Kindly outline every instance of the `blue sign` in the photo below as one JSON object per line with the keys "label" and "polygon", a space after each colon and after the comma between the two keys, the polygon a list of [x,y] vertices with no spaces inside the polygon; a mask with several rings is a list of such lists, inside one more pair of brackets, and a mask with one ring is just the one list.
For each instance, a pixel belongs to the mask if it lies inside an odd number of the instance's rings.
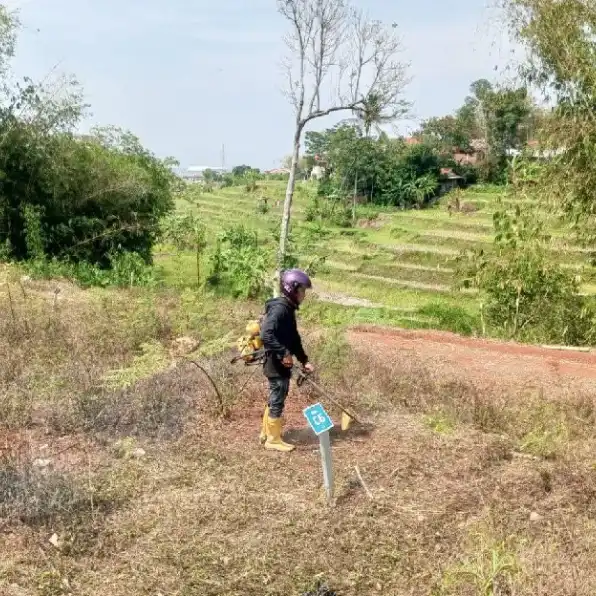
{"label": "blue sign", "polygon": [[331,419],[320,403],[317,403],[304,409],[303,413],[309,424],[317,436],[332,429],[334,425]]}

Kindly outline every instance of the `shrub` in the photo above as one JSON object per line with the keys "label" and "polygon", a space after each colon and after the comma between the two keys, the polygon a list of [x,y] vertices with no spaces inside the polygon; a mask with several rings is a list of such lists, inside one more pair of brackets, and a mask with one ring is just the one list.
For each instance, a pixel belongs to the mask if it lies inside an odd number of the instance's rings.
{"label": "shrub", "polygon": [[115,253],[135,252],[148,264],[151,260],[151,250],[156,237],[159,219],[173,207],[171,192],[174,177],[167,166],[144,149],[134,137],[128,134],[99,131],[90,139],[81,140],[68,133],[46,133],[34,125],[11,120],[0,123],[0,129],[5,141],[5,149],[0,157],[0,169],[3,174],[0,180],[0,243],[5,245],[9,256],[17,260],[46,258],[91,263],[103,268],[111,266]]}
{"label": "shrub", "polygon": [[237,298],[255,298],[265,296],[269,290],[268,273],[271,269],[270,258],[266,250],[259,246],[257,233],[246,230],[242,225],[228,229],[218,239],[215,250],[210,259],[211,273],[208,279],[209,285],[221,292]]}
{"label": "shrub", "polygon": [[235,182],[235,179],[233,175],[229,174],[225,174],[222,179],[221,183],[221,187],[224,188],[228,188],[234,186]]}
{"label": "shrub", "polygon": [[153,285],[156,281],[155,273],[152,267],[146,264],[144,260],[139,254],[133,252],[108,254],[109,268],[101,268],[85,261],[77,262],[62,261],[58,259],[35,259],[27,261],[23,265],[24,270],[34,278],[50,279],[55,278],[65,278],[74,280],[82,287],[100,286],[104,287],[111,286],[125,287]]}
{"label": "shrub", "polygon": [[347,206],[343,197],[336,193],[328,198],[324,198],[316,196],[312,198],[305,212],[305,218],[307,222],[322,222],[339,227],[347,228],[352,225],[352,214],[351,209]]}
{"label": "shrub", "polygon": [[494,214],[494,223],[496,235],[493,250],[486,253],[479,251],[459,261],[466,264],[459,271],[462,286],[474,285],[484,292],[486,299],[483,312],[485,322],[499,330],[507,337],[532,341],[548,341],[579,345],[593,343],[596,317],[596,309],[593,302],[579,294],[579,279],[553,261],[546,248],[549,238],[543,231],[543,225],[535,213],[523,213],[518,206],[514,214],[503,211]]}
{"label": "shrub", "polygon": [[264,215],[268,213],[270,209],[268,204],[268,200],[265,198],[260,198],[258,202],[257,201],[256,210],[257,214]]}
{"label": "shrub", "polygon": [[479,178],[479,171],[477,166],[472,164],[456,164],[453,168],[456,174],[460,175],[464,178],[464,182],[466,186],[472,185],[477,183]]}

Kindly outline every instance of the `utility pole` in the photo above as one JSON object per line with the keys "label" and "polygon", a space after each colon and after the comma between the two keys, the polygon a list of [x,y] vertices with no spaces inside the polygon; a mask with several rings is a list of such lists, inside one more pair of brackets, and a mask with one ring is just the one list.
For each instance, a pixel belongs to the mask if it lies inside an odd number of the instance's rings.
{"label": "utility pole", "polygon": [[225,146],[226,145],[222,144],[221,157],[221,162],[222,174],[224,173],[225,169]]}

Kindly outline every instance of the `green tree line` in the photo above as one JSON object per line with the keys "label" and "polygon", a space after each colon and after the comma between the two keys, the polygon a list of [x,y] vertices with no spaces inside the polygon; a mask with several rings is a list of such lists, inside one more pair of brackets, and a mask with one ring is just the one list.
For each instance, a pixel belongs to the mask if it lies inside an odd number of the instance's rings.
{"label": "green tree line", "polygon": [[[167,160],[161,160],[144,148],[133,134],[114,128],[97,129],[84,136],[76,133],[86,110],[77,81],[62,81],[60,93],[27,79],[13,87],[6,82],[2,87],[0,106],[0,245],[5,258],[20,260],[56,260],[72,263],[84,262],[108,269],[120,253],[133,252],[146,263],[151,263],[152,248],[157,237],[159,220],[173,208],[172,189],[175,180]],[[0,6],[0,63],[4,72],[8,70],[19,25],[14,15]]]}

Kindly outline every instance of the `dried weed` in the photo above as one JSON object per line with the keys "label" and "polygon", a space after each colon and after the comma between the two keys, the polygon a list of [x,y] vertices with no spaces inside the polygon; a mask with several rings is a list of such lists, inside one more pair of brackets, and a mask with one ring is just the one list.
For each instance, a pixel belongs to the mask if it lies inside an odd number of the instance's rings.
{"label": "dried weed", "polygon": [[[88,455],[42,473],[27,459],[4,459],[0,468],[0,518],[11,531],[0,534],[0,586],[16,593],[107,595],[201,594],[207,596],[284,596],[313,592],[351,596],[368,594],[445,595],[591,596],[596,590],[596,549],[595,394],[569,386],[548,392],[466,376],[466,368],[449,375],[438,360],[348,345],[341,334],[322,332],[308,345],[312,358],[320,364],[320,383],[374,425],[332,434],[336,492],[335,507],[327,507],[322,489],[317,444],[305,430],[301,410],[315,396],[293,390],[287,410],[287,435],[298,443],[292,455],[264,451],[257,440],[265,388],[257,369],[229,368],[226,354],[200,360],[220,390],[219,398],[198,368],[183,360],[171,367],[167,350],[173,336],[184,331],[212,349],[216,336],[234,332],[235,316],[188,296],[135,296],[129,293],[86,293],[64,286],[54,307],[54,294],[37,286],[15,291],[0,313],[0,393],[3,397],[0,427],[13,429],[5,444],[34,431],[51,443],[58,434],[79,433],[91,447]],[[59,535],[60,549],[46,542],[54,531]],[[127,455],[142,447],[139,458]]]}

